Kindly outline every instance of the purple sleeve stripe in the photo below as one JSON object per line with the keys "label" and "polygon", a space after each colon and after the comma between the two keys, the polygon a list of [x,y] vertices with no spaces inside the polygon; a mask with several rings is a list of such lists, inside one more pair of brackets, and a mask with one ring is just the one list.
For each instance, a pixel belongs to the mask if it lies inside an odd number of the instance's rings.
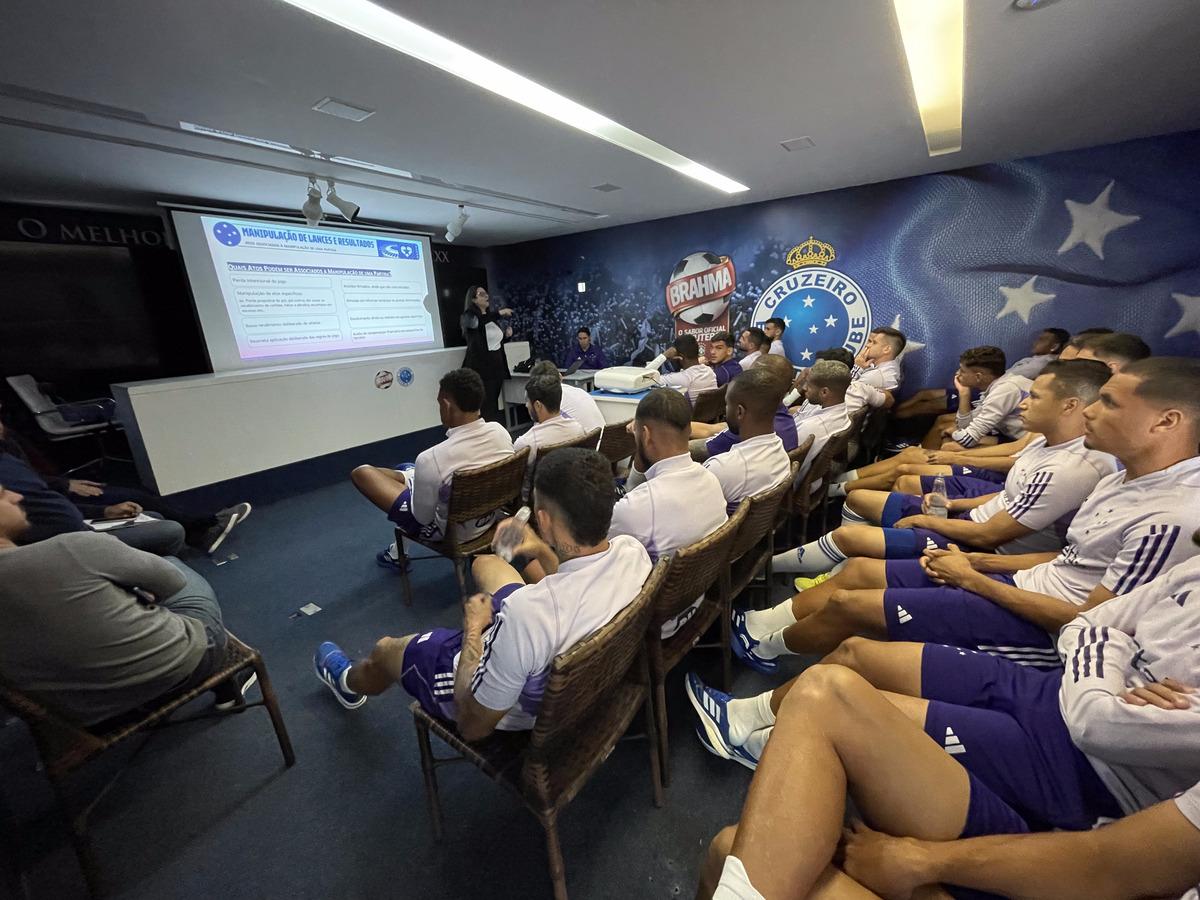
{"label": "purple sleeve stripe", "polygon": [[1030,511],[1035,504],[1041,499],[1052,479],[1052,473],[1048,471],[1043,471],[1037,473],[1026,486],[1018,499],[1008,511],[1011,517],[1016,519]]}
{"label": "purple sleeve stripe", "polygon": [[1119,581],[1114,592],[1118,594],[1124,593],[1157,577],[1162,571],[1171,554],[1180,530],[1180,526],[1151,525],[1150,534],[1143,538],[1133,562]]}

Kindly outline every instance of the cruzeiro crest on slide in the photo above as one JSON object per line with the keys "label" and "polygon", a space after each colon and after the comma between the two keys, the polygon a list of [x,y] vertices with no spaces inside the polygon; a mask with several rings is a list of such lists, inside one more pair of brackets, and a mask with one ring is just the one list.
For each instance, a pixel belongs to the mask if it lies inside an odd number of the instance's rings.
{"label": "cruzeiro crest on slide", "polygon": [[870,303],[863,289],[849,276],[827,266],[837,258],[834,247],[811,236],[806,241],[792,248],[785,259],[793,270],[778,279],[760,294],[751,321],[760,328],[769,317],[782,318],[787,326],[783,339],[787,358],[797,365],[811,365],[815,352],[833,347],[843,347],[855,355],[863,349],[872,326]]}

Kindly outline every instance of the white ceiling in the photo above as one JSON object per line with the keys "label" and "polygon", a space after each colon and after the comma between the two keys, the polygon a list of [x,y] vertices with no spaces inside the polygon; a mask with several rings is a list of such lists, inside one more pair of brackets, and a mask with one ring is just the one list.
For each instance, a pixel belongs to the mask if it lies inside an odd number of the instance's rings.
{"label": "white ceiling", "polygon": [[[385,5],[751,187],[750,192],[729,197],[637,156],[568,128],[274,0],[41,0],[6,5],[0,41],[0,82],[141,113],[144,124],[0,96],[0,183],[9,199],[143,206],[162,198],[293,209],[305,199],[303,178],[235,165],[235,159],[362,182],[339,191],[362,204],[366,218],[443,229],[459,201],[473,207],[461,242],[481,247],[1200,127],[1200,4],[1192,0],[1062,0],[1034,12],[1015,11],[1008,0],[968,0],[963,152],[928,158],[888,0],[754,0],[738,5],[708,0],[521,0],[448,3],[443,0],[382,0]],[[376,162],[488,191],[432,187],[176,132],[182,120]],[[379,110],[360,125],[312,112],[311,105],[327,95]],[[806,134],[816,147],[788,154],[778,142]],[[407,197],[378,187],[426,193],[446,202]],[[624,188],[606,195],[590,188],[606,181]]]}

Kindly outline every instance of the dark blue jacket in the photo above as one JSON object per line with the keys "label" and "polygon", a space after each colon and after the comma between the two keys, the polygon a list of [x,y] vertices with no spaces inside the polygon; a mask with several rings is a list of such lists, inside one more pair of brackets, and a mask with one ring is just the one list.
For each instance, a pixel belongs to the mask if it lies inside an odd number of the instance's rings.
{"label": "dark blue jacket", "polygon": [[23,495],[23,505],[31,528],[17,540],[21,544],[33,543],[59,534],[90,530],[83,517],[102,517],[104,507],[90,504],[77,505],[65,496],[52,488],[28,463],[14,446],[6,442],[0,446],[0,486]]}
{"label": "dark blue jacket", "polygon": [[573,341],[570,349],[566,355],[563,367],[568,369],[577,359],[581,360],[580,368],[587,369],[602,369],[607,367],[606,357],[602,349],[595,344],[589,345],[588,351],[583,351],[577,341]]}

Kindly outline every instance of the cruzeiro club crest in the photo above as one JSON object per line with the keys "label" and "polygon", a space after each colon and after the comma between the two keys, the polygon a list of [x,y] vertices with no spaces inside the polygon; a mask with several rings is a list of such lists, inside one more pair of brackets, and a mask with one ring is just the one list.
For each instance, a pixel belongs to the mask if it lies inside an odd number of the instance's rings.
{"label": "cruzeiro club crest", "polygon": [[752,318],[754,325],[761,327],[768,318],[782,318],[787,326],[783,339],[786,356],[796,365],[811,364],[816,352],[833,347],[843,347],[855,355],[863,349],[872,326],[870,304],[860,286],[849,276],[827,267],[836,257],[834,247],[810,236],[808,240],[791,249],[785,261],[794,270],[781,277],[762,292],[757,301]]}

